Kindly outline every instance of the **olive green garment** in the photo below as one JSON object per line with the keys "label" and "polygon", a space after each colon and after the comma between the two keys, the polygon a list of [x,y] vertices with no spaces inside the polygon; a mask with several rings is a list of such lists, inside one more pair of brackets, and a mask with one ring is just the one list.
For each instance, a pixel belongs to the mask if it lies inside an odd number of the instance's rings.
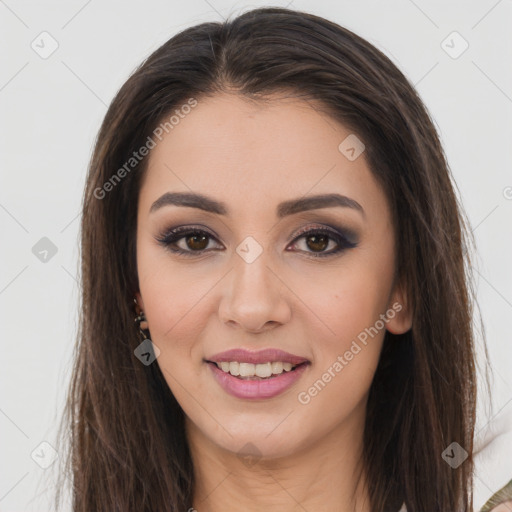
{"label": "olive green garment", "polygon": [[[479,512],[491,512],[494,508],[503,503],[508,501],[512,501],[512,479],[507,484],[494,494],[491,497],[484,505]],[[512,512],[512,506],[511,509]]]}
{"label": "olive green garment", "polygon": [[[478,512],[492,512],[493,509],[499,505],[508,501],[512,501],[512,479],[507,484],[494,494],[490,498]],[[404,503],[398,512],[408,512]],[[512,505],[511,507],[511,512],[512,512]]]}

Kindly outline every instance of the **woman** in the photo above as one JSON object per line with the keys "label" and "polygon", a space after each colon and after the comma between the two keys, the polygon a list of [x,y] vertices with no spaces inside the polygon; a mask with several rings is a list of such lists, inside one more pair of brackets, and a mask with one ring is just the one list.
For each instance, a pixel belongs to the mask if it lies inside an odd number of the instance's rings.
{"label": "woman", "polygon": [[467,250],[471,241],[435,128],[416,91],[386,56],[357,35],[320,17],[276,7],[252,10],[227,23],[204,23],[181,32],[156,51],[129,78],[110,105],[96,143],[83,200],[82,239],[82,311],[77,355],[66,417],[71,430],[71,463],[74,510],[268,510],[399,511],[472,511],[473,442],[476,398],[474,341],[471,323],[473,295]]}

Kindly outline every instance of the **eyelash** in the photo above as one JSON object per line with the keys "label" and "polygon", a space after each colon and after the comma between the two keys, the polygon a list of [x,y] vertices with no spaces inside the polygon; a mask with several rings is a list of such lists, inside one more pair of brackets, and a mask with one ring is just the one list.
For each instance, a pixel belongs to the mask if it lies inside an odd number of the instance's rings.
{"label": "eyelash", "polygon": [[[212,234],[200,228],[196,228],[192,226],[181,226],[176,228],[165,231],[160,237],[156,237],[156,240],[168,250],[174,253],[187,257],[193,257],[200,256],[210,251],[206,249],[196,251],[186,250],[170,246],[189,235],[205,235],[210,238],[216,240]],[[325,253],[318,253],[303,251],[313,258],[322,258],[334,256],[346,250],[358,246],[357,242],[349,241],[356,237],[351,234],[349,236],[339,233],[333,229],[322,227],[319,228],[307,228],[299,232],[295,237],[292,244],[296,244],[299,239],[313,235],[324,235],[328,236],[330,240],[334,241],[338,244],[338,248]]]}

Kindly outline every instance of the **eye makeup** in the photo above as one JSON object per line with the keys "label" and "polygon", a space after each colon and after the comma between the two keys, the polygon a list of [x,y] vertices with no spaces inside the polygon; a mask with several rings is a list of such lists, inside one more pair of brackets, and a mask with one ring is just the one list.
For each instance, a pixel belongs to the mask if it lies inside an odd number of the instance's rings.
{"label": "eye makeup", "polygon": [[[295,250],[300,253],[304,253],[306,257],[319,258],[332,257],[357,246],[359,242],[357,234],[351,229],[338,227],[322,224],[313,224],[302,228],[293,234],[292,239],[286,250]],[[191,258],[205,255],[209,252],[221,250],[223,246],[218,241],[216,236],[203,226],[193,225],[184,225],[166,229],[154,239],[167,250],[177,255]],[[296,247],[301,239],[306,239],[306,250],[289,249],[289,247]],[[208,248],[212,240],[217,244],[218,248]],[[328,247],[333,244],[335,248],[324,252],[324,245]],[[320,251],[316,250],[319,244]]]}

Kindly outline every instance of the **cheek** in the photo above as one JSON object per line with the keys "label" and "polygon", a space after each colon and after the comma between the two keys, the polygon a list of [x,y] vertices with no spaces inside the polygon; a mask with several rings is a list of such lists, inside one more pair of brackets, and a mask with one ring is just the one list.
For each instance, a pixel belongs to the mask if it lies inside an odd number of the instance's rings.
{"label": "cheek", "polygon": [[169,360],[175,361],[171,354],[181,352],[191,353],[193,347],[193,340],[199,340],[204,329],[205,323],[211,312],[207,310],[209,302],[209,297],[214,291],[215,279],[212,273],[199,266],[192,265],[188,268],[184,265],[173,263],[168,255],[160,249],[146,248],[142,247],[138,254],[138,266],[140,289],[143,298],[146,315],[150,328],[151,338],[161,351],[163,355],[158,359],[167,360],[165,353],[169,353]]}
{"label": "cheek", "polygon": [[326,414],[326,420],[347,415],[364,399],[373,379],[377,367],[386,330],[386,322],[380,317],[387,314],[388,299],[392,280],[392,259],[386,257],[385,251],[380,255],[368,251],[354,256],[345,266],[332,274],[328,289],[329,293],[318,293],[318,288],[309,298],[327,328],[323,329],[324,334],[315,338],[314,351],[316,363],[312,374],[303,391],[301,403],[306,402]]}
{"label": "cheek", "polygon": [[342,349],[367,328],[373,325],[386,310],[392,281],[392,267],[387,265],[384,261],[370,254],[354,254],[345,264],[329,274],[327,279],[323,282],[316,281],[315,287],[311,287],[311,282],[304,281],[300,294],[306,304],[311,304],[313,310],[321,321],[322,337],[327,342],[327,347],[331,346],[338,350]]}
{"label": "cheek", "polygon": [[184,352],[189,356],[194,347],[194,343],[201,338],[209,314],[206,298],[209,288],[203,285],[199,285],[191,287],[183,286],[176,279],[166,287],[164,280],[160,280],[152,286],[148,284],[144,288],[146,308],[148,312],[146,316],[149,324],[152,340],[162,351],[171,353]]}
{"label": "cheek", "polygon": [[299,391],[297,398],[306,413],[312,417],[318,413],[326,425],[338,423],[343,418],[355,418],[364,412],[367,394],[371,385],[378,363],[386,328],[379,319],[380,313],[373,314],[378,308],[374,296],[361,294],[352,294],[348,301],[337,299],[332,306],[338,313],[338,318],[329,320],[336,336],[318,338],[315,350],[315,363],[310,376]]}

